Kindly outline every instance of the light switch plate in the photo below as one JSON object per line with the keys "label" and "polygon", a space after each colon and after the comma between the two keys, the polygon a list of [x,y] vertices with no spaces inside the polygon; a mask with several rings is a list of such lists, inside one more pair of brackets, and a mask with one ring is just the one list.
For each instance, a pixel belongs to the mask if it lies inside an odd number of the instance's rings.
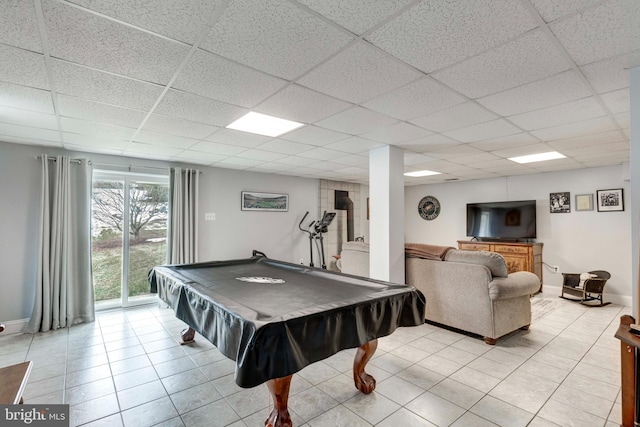
{"label": "light switch plate", "polygon": [[216,218],[216,214],[214,213],[205,213],[205,220],[215,220]]}

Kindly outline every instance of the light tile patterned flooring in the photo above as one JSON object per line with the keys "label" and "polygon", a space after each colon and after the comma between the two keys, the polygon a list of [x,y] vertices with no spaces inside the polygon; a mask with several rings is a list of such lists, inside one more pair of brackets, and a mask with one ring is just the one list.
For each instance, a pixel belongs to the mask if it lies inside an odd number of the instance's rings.
{"label": "light tile patterned flooring", "polygon": [[[289,405],[294,425],[308,427],[337,426],[354,427],[375,425],[380,427],[435,426],[476,427],[617,426],[621,423],[619,341],[614,338],[621,314],[631,314],[631,308],[613,305],[590,308],[547,295],[556,308],[533,323],[530,331],[519,331],[499,340],[496,346],[488,346],[480,339],[430,325],[399,329],[390,336],[379,340],[379,346],[367,369],[378,380],[375,393],[364,395],[355,390],[350,376],[354,350],[343,351],[294,375]],[[265,385],[243,390],[234,384],[234,365],[201,336],[193,345],[179,346],[176,338],[185,325],[175,318],[172,311],[156,304],[134,309],[99,312],[95,323],[34,335],[15,335],[0,337],[0,367],[32,359],[34,366],[24,397],[27,403],[70,403],[71,425],[125,427],[164,426],[261,426],[269,411],[270,398]]]}

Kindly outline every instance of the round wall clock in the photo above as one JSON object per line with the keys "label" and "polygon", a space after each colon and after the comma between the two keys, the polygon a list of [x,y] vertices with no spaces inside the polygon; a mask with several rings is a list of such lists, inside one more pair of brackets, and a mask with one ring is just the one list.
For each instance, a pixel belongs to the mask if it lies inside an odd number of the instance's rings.
{"label": "round wall clock", "polygon": [[441,205],[437,198],[430,196],[426,196],[419,201],[418,208],[418,212],[421,218],[428,220],[432,220],[438,217],[441,209]]}

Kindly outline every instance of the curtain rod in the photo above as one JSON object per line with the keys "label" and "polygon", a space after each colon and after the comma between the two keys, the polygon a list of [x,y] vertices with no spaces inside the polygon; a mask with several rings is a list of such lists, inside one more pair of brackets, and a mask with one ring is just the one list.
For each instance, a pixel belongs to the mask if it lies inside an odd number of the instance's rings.
{"label": "curtain rod", "polygon": [[[82,164],[82,160],[84,159],[71,158],[70,161],[71,163]],[[57,161],[57,158],[53,156],[45,156],[48,161]],[[43,156],[39,155],[35,157],[39,160],[43,158],[41,157]]]}
{"label": "curtain rod", "polygon": [[[142,166],[138,166],[129,164],[129,165],[116,164],[106,163],[95,163],[91,162],[89,163],[95,166],[102,166],[113,167],[128,168],[130,172],[132,168],[137,169],[149,169],[166,171],[175,169],[173,167],[169,168],[170,167],[162,167]],[[198,170],[199,174],[200,174],[204,173],[202,171]]]}

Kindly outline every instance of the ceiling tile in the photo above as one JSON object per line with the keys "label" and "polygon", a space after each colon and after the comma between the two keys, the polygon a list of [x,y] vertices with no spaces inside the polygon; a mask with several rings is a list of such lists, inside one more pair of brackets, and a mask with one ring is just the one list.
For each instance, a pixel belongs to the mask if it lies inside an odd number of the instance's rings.
{"label": "ceiling tile", "polygon": [[350,42],[353,37],[291,3],[280,0],[238,0],[231,3],[205,39],[201,44],[202,48],[271,74],[291,80],[307,71]]}
{"label": "ceiling tile", "polygon": [[572,159],[561,159],[565,161],[558,161],[540,162],[540,164],[535,166],[534,168],[536,172],[547,172],[564,171],[576,169],[581,169],[585,167]]}
{"label": "ceiling tile", "polygon": [[41,129],[5,123],[0,123],[0,135],[23,138],[56,142],[60,142],[60,134],[57,130]]}
{"label": "ceiling tile", "polygon": [[522,131],[505,120],[501,119],[483,123],[455,130],[453,131],[445,132],[444,135],[456,140],[463,142],[475,142],[519,133]]}
{"label": "ceiling tile", "polygon": [[56,130],[58,129],[58,124],[56,116],[51,114],[46,114],[8,107],[0,106],[0,122],[4,123],[11,124]]}
{"label": "ceiling tile", "polygon": [[550,28],[567,51],[578,65],[583,65],[602,59],[627,53],[638,49],[638,41],[640,37],[640,3],[635,0],[610,0],[574,16],[550,24]]}
{"label": "ceiling tile", "polygon": [[405,122],[400,122],[387,127],[378,129],[362,135],[362,137],[388,144],[394,144],[414,140],[428,136],[432,134],[432,132]]}
{"label": "ceiling tile", "polygon": [[159,115],[160,114],[152,114],[145,123],[143,129],[149,131],[164,133],[181,136],[189,138],[202,139],[210,135],[220,128],[213,126],[188,120]]}
{"label": "ceiling tile", "polygon": [[183,159],[186,161],[197,161],[209,163],[213,163],[221,161],[229,156],[213,153],[209,153],[200,151],[186,150],[176,156],[177,159]]}
{"label": "ceiling tile", "polygon": [[54,114],[53,104],[51,94],[49,91],[21,86],[8,83],[0,82],[0,105],[43,113]]}
{"label": "ceiling tile", "polygon": [[155,110],[156,113],[217,126],[224,127],[248,112],[246,109],[206,98],[174,90],[169,90],[165,95]]}
{"label": "ceiling tile", "polygon": [[412,123],[435,132],[444,132],[469,126],[484,122],[491,121],[499,117],[474,102],[465,102],[467,103],[457,105],[453,107],[411,120]]}
{"label": "ceiling tile", "polygon": [[583,156],[576,156],[575,160],[589,167],[594,167],[606,165],[617,164],[630,160],[630,150],[623,150],[621,151],[605,153],[591,154]]}
{"label": "ceiling tile", "polygon": [[191,139],[179,136],[162,133],[141,130],[136,135],[134,139],[135,142],[140,142],[153,145],[186,149],[187,149],[199,142],[195,139]]}
{"label": "ceiling tile", "polygon": [[439,161],[439,159],[435,158],[422,154],[410,152],[404,152],[404,164],[406,170],[406,166],[413,166],[433,164]]}
{"label": "ceiling tile", "polygon": [[527,133],[520,133],[503,137],[472,143],[470,145],[481,150],[490,151],[522,145],[528,145],[539,142],[536,138]]}
{"label": "ceiling tile", "polygon": [[493,151],[492,153],[497,156],[504,158],[508,158],[526,155],[542,153],[552,151],[554,150],[548,145],[544,143],[536,143],[530,145],[514,147],[498,150]]}
{"label": "ceiling tile", "polygon": [[295,84],[291,85],[280,91],[262,103],[253,110],[274,116],[304,123],[313,123],[350,107],[351,104],[334,98]]}
{"label": "ceiling tile", "polygon": [[0,43],[2,43],[41,53],[42,49],[35,11],[34,3],[30,1],[14,0],[5,1],[0,1]]}
{"label": "ceiling tile", "polygon": [[232,156],[244,151],[246,151],[246,147],[232,145],[212,142],[202,141],[190,147],[189,150],[193,151],[197,151],[204,152],[226,156]]}
{"label": "ceiling tile", "polygon": [[249,148],[254,148],[272,139],[269,137],[236,130],[223,128],[210,135],[206,140],[215,142]]}
{"label": "ceiling tile", "polygon": [[276,161],[281,158],[286,157],[286,154],[279,153],[273,152],[257,149],[249,149],[236,155],[236,157],[248,159],[260,160],[266,162]]}
{"label": "ceiling tile", "polygon": [[75,151],[93,153],[105,154],[119,156],[123,156],[123,150],[106,148],[103,146],[94,146],[78,145],[65,143],[64,148],[68,150]]}
{"label": "ceiling tile", "polygon": [[364,106],[371,109],[398,119],[405,120],[431,113],[435,111],[442,110],[465,101],[465,98],[428,77],[424,77],[391,92],[379,96],[365,103]]}
{"label": "ceiling tile", "polygon": [[560,1],[554,0],[531,0],[532,3],[546,22],[550,22],[564,16],[575,13],[577,11],[585,9],[598,3],[602,0],[564,0]]}
{"label": "ceiling tile", "polygon": [[323,147],[316,147],[316,148],[304,152],[299,154],[298,156],[308,158],[325,161],[340,157],[340,156],[344,156],[344,153],[339,151],[327,149]]}
{"label": "ceiling tile", "polygon": [[41,140],[30,138],[25,138],[9,136],[4,135],[0,135],[2,142],[11,143],[21,144],[26,145],[30,145],[46,147],[63,147],[63,143],[59,142]]}
{"label": "ceiling tile", "polygon": [[579,122],[538,130],[532,131],[531,134],[544,141],[550,141],[560,139],[577,137],[591,133],[598,133],[615,130],[615,126],[614,125],[609,117],[602,117],[595,119]]}
{"label": "ceiling tile", "polygon": [[61,116],[111,124],[125,127],[136,128],[141,124],[146,114],[142,111],[95,102],[80,98],[58,94],[58,106]]}
{"label": "ceiling tile", "polygon": [[97,137],[93,135],[82,134],[66,132],[63,132],[63,138],[65,143],[65,147],[71,144],[78,146],[96,148],[100,148],[100,147],[111,150],[123,150],[128,146],[130,142],[126,140],[122,140]]}
{"label": "ceiling tile", "polygon": [[287,156],[289,157],[282,158],[278,160],[278,163],[289,165],[289,169],[291,170],[291,166],[307,166],[315,163],[318,161],[315,159],[307,158],[296,156]]}
{"label": "ceiling tile", "polygon": [[339,141],[331,144],[324,145],[324,148],[350,153],[361,153],[368,152],[369,150],[383,146],[384,144],[380,142],[374,141],[360,137],[353,136]]}
{"label": "ceiling tile", "polygon": [[467,156],[453,157],[449,159],[452,162],[461,164],[468,165],[475,167],[482,168],[486,162],[492,162],[490,161],[500,160],[500,158],[494,155],[489,153],[484,152],[482,153],[474,154]]}
{"label": "ceiling tile", "polygon": [[300,84],[347,101],[355,103],[360,103],[397,88],[419,78],[421,74],[405,64],[400,62],[367,43],[362,41],[352,45],[314,69],[309,73],[298,80]]}
{"label": "ceiling tile", "polygon": [[516,88],[478,99],[477,102],[498,114],[508,116],[535,110],[590,96],[592,93],[579,76],[573,69],[542,80],[527,84]]}
{"label": "ceiling tile", "polygon": [[250,159],[235,157],[229,157],[217,163],[219,165],[225,167],[229,167],[234,166],[238,169],[245,169],[251,167],[253,167],[264,164],[265,162],[261,160]]}
{"label": "ceiling tile", "polygon": [[100,137],[104,138],[120,140],[129,140],[134,136],[136,129],[99,123],[84,120],[72,119],[74,118],[60,117],[61,130],[68,132],[89,135],[100,135]]}
{"label": "ceiling tile", "polygon": [[433,150],[455,146],[461,144],[459,142],[440,134],[436,134],[422,138],[402,143],[397,145],[407,150],[410,150],[416,152],[427,152]]}
{"label": "ceiling tile", "polygon": [[519,38],[491,50],[448,68],[432,74],[434,78],[438,80],[471,98],[477,98],[535,81],[568,69],[570,66],[564,56],[549,39],[541,29],[530,32]]}
{"label": "ceiling tile", "polygon": [[629,69],[640,64],[640,49],[631,53],[585,65],[580,68],[583,73],[593,87],[598,93],[602,93],[629,87]]}
{"label": "ceiling tile", "polygon": [[71,6],[51,0],[43,0],[43,8],[50,52],[51,56],[86,65],[103,70],[156,83],[167,84],[189,51],[188,47],[112,21]]}
{"label": "ceiling tile", "polygon": [[547,128],[560,125],[604,116],[606,113],[599,103],[593,97],[589,97],[578,100],[569,102],[559,105],[517,115],[508,118],[515,124],[526,130],[531,130]]}
{"label": "ceiling tile", "polygon": [[339,164],[353,166],[357,166],[363,168],[368,168],[369,164],[369,160],[368,156],[355,154],[353,155],[347,155],[333,159],[332,161]]}
{"label": "ceiling tile", "polygon": [[286,85],[286,81],[257,71],[205,51],[197,50],[184,69],[178,76],[172,87],[191,93],[247,108],[251,108]]}
{"label": "ceiling tile", "polygon": [[164,89],[158,85],[147,83],[94,70],[62,61],[52,60],[51,72],[57,93],[66,94],[104,103],[147,111],[152,107]]}
{"label": "ceiling tile", "polygon": [[128,144],[124,151],[125,155],[147,154],[154,157],[159,158],[163,158],[176,156],[184,150],[177,148],[153,145],[133,142]]}
{"label": "ceiling tile", "polygon": [[43,55],[9,46],[0,44],[0,58],[3,58],[0,62],[0,81],[12,83],[43,89],[49,89],[49,83]]}
{"label": "ceiling tile", "polygon": [[352,32],[359,35],[396,13],[403,7],[413,2],[413,0],[379,0],[375,1],[357,0],[299,0],[299,2],[307,6]]}
{"label": "ceiling tile", "polygon": [[358,135],[383,127],[393,124],[396,120],[368,109],[356,106],[327,118],[317,122],[317,125],[323,127],[353,135]]}
{"label": "ceiling tile", "polygon": [[283,139],[319,146],[326,145],[349,137],[351,135],[314,126],[305,126],[282,135],[281,138]]}
{"label": "ceiling tile", "polygon": [[607,107],[611,113],[616,114],[624,112],[630,111],[630,94],[628,89],[623,89],[615,91],[602,94],[600,96],[602,100]]}
{"label": "ceiling tile", "polygon": [[523,5],[519,2],[504,0],[480,0],[472,2],[465,0],[435,0],[427,2],[421,2],[366,37],[371,42],[404,61],[428,73],[432,72],[499,45],[537,26],[536,22]]}
{"label": "ceiling tile", "polygon": [[268,173],[287,171],[291,170],[291,166],[289,165],[273,162],[268,162],[260,165],[256,167],[248,169],[255,172]]}
{"label": "ceiling tile", "polygon": [[457,146],[445,148],[426,153],[431,157],[444,160],[449,160],[452,158],[457,157],[474,155],[483,153],[482,151],[475,148],[467,144],[463,144]]}
{"label": "ceiling tile", "polygon": [[[338,173],[338,169],[342,169],[346,168],[342,165],[336,163],[325,161],[320,161],[322,162],[315,163],[313,166],[314,168],[319,169],[325,171],[334,171]],[[366,173],[366,169],[360,168],[355,168],[360,172],[351,172],[354,173],[361,173],[364,169]]]}
{"label": "ceiling tile", "polygon": [[206,31],[222,2],[218,0],[200,1],[185,1],[165,0],[143,1],[115,0],[110,1],[96,0],[71,0],[72,2],[103,14],[162,35],[178,40],[192,44],[196,41],[203,31]]}
{"label": "ceiling tile", "polygon": [[611,131],[602,133],[590,134],[573,138],[562,139],[548,142],[548,145],[558,150],[570,149],[594,145],[597,145],[620,141],[625,139],[624,135],[622,135],[617,131]]}
{"label": "ceiling tile", "polygon": [[273,151],[271,152],[293,155],[309,150],[315,147],[311,145],[299,143],[282,139],[277,138],[266,142],[258,146],[259,150]]}
{"label": "ceiling tile", "polygon": [[562,152],[567,156],[573,157],[576,156],[583,156],[593,154],[605,154],[611,152],[626,150],[630,150],[630,143],[627,141],[620,141],[618,142],[608,143],[576,148],[566,149]]}
{"label": "ceiling tile", "polygon": [[617,114],[614,115],[614,118],[621,128],[625,129],[629,129],[630,127],[630,113],[629,111]]}

